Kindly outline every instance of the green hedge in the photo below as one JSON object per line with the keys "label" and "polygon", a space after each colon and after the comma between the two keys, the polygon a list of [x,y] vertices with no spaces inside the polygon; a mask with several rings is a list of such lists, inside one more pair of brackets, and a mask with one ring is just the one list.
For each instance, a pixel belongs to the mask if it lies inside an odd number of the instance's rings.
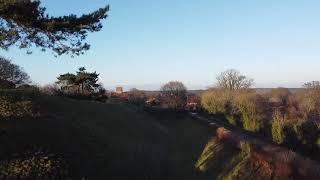
{"label": "green hedge", "polygon": [[266,119],[266,114],[267,109],[266,100],[261,96],[253,92],[247,91],[239,91],[239,92],[223,90],[211,90],[213,91],[208,91],[202,94],[201,98],[201,102],[202,106],[205,110],[211,114],[224,114],[230,124],[244,127],[247,131],[258,132],[264,128]]}

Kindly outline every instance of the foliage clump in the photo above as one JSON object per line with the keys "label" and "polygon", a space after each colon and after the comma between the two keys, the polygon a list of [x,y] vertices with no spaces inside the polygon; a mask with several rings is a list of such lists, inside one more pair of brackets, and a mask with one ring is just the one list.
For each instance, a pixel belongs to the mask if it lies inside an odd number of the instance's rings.
{"label": "foliage clump", "polygon": [[29,75],[19,66],[15,64],[14,64],[9,60],[3,57],[0,57],[0,89],[13,89],[20,86],[28,84],[31,82]]}
{"label": "foliage clump", "polygon": [[70,170],[69,166],[63,157],[59,156],[55,154],[43,152],[41,151],[37,151],[35,152],[27,152],[21,155],[18,155],[14,157],[0,161],[0,179],[58,179],[56,178],[62,179],[66,179],[70,177]]}
{"label": "foliage clump", "polygon": [[11,46],[15,45],[22,49],[27,49],[30,54],[33,47],[37,47],[44,51],[48,49],[52,50],[56,55],[69,54],[73,56],[82,54],[91,47],[85,40],[89,32],[96,32],[102,30],[102,25],[101,20],[106,18],[109,10],[109,6],[106,6],[91,13],[80,16],[77,16],[73,14],[57,17],[49,16],[46,12],[46,8],[41,6],[41,1],[37,0],[0,0],[0,48],[6,50]]}
{"label": "foliage clump", "polygon": [[212,114],[224,114],[226,117],[229,123],[234,125],[243,126],[247,130],[255,132],[259,131],[264,127],[266,118],[264,113],[267,111],[266,106],[266,100],[261,96],[251,91],[244,90],[242,91],[232,91],[220,89],[212,89],[203,93],[202,96],[201,101],[203,108]]}
{"label": "foliage clump", "polygon": [[107,98],[105,94],[107,92],[106,91],[101,83],[98,83],[99,79],[99,74],[96,72],[88,72],[84,67],[80,67],[78,71],[74,74],[73,73],[69,73],[61,74],[58,78],[57,76],[58,81],[56,83],[57,86],[53,86],[44,88],[43,91],[44,91],[49,94],[56,94],[65,96],[77,99],[85,99],[90,100],[92,99],[102,101],[106,98]]}
{"label": "foliage clump", "polygon": [[127,98],[128,102],[129,102],[136,105],[144,105],[147,99],[147,95],[142,91],[134,88],[132,89],[128,92],[128,96]]}
{"label": "foliage clump", "polygon": [[[208,90],[201,95],[201,104],[204,110],[211,114],[222,114],[230,124],[238,126],[252,132],[261,133],[267,136],[275,142],[279,144],[284,144],[294,149],[308,154],[311,153],[316,154],[320,149],[318,144],[319,140],[320,129],[319,125],[320,119],[320,82],[313,81],[304,85],[304,89],[292,93],[289,89],[283,88],[276,88],[267,93],[261,93],[251,89],[242,88],[239,89],[220,86]],[[224,76],[220,75],[220,79],[229,73],[223,73]],[[230,85],[234,84],[232,80]],[[231,78],[236,80],[238,78]]]}
{"label": "foliage clump", "polygon": [[39,93],[38,91],[15,90],[4,90],[6,91],[1,90],[0,93],[0,118],[7,119],[14,118],[18,117],[19,118],[27,116],[31,117],[36,115],[38,110],[37,109],[34,102]]}
{"label": "foliage clump", "polygon": [[267,107],[266,102],[264,98],[258,94],[252,92],[246,91],[245,92],[237,93],[236,98],[235,96],[236,106],[239,110],[241,114],[241,117],[244,129],[254,132],[260,132],[264,127],[266,123]]}

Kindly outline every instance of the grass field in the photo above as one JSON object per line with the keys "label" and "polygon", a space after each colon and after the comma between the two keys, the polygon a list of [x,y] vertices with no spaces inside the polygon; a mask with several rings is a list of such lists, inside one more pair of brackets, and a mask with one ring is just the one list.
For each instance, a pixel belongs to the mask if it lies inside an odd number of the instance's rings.
{"label": "grass field", "polygon": [[39,96],[36,105],[42,108],[40,116],[36,118],[23,118],[0,121],[0,180],[7,178],[35,179],[39,176],[46,179],[115,179],[146,180],[181,179],[185,180],[234,179],[252,179],[256,178],[263,179],[273,179],[274,169],[272,165],[253,159],[246,151],[242,151],[227,143],[218,141],[215,135],[215,128],[196,121],[186,114],[169,112],[147,112],[141,108],[116,99],[110,99],[107,103],[74,100],[66,98],[49,96]]}
{"label": "grass field", "polygon": [[57,97],[46,97],[41,97],[40,106],[44,108],[41,118],[35,119],[21,119],[0,122],[0,127],[2,134],[0,138],[1,147],[0,152],[0,157],[3,161],[11,163],[12,159],[26,158],[25,152],[44,152],[60,155],[70,166],[68,175],[75,178],[88,177],[92,179],[110,178],[125,179],[196,179],[207,178],[194,171],[195,164],[209,139],[214,135],[214,131],[209,128],[195,122],[185,115],[168,113],[148,113],[137,107],[118,101],[110,101],[106,103],[99,103],[87,101],[79,101]]}

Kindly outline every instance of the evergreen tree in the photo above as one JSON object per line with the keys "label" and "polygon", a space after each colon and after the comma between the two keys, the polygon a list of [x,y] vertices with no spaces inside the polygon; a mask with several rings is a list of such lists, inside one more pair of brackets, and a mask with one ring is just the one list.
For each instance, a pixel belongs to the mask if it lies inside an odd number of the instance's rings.
{"label": "evergreen tree", "polygon": [[87,93],[91,93],[98,89],[99,85],[98,83],[97,83],[99,79],[99,75],[95,72],[87,72],[85,68],[81,67],[76,73],[76,74],[69,73],[63,74],[56,78],[59,80],[56,83],[61,86],[62,91],[67,91],[72,92],[76,91],[79,93],[83,94]]}
{"label": "evergreen tree", "polygon": [[109,6],[99,9],[91,13],[78,16],[72,14],[64,16],[55,17],[49,16],[46,12],[46,8],[42,7],[39,0],[0,0],[0,48],[7,50],[11,46],[16,45],[20,48],[27,49],[27,53],[31,53],[30,47],[38,47],[42,49],[42,51],[49,49],[53,51],[55,55],[69,54],[72,56],[82,54],[91,47],[88,43],[84,42],[87,36],[88,32],[95,32],[100,31],[102,27],[101,20],[107,17],[107,13],[109,9]]}

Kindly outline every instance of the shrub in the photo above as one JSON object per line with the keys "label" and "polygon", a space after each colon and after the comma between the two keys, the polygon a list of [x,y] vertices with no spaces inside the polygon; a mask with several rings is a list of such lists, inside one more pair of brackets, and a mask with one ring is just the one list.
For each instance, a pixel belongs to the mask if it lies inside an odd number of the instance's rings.
{"label": "shrub", "polygon": [[32,152],[18,153],[14,156],[7,159],[0,159],[0,179],[69,179],[70,175],[70,166],[65,159],[65,158],[60,155],[39,151]]}
{"label": "shrub", "polygon": [[211,114],[219,114],[219,113],[223,114],[227,113],[227,109],[228,107],[232,107],[232,95],[230,91],[226,91],[218,89],[211,89],[213,90],[209,90],[201,94],[201,104],[204,109]]}
{"label": "shrub", "polygon": [[239,121],[240,117],[236,115],[230,114],[228,115],[226,115],[226,119],[227,119],[229,123],[236,126],[237,125],[239,125]]}
{"label": "shrub", "polygon": [[182,82],[176,81],[170,81],[162,86],[160,90],[161,100],[162,105],[169,108],[176,110],[185,108],[185,107],[187,103],[187,89]]}
{"label": "shrub", "polygon": [[241,92],[237,93],[237,95],[235,99],[237,108],[238,108],[241,113],[241,117],[243,122],[243,128],[249,131],[256,132],[262,131],[260,130],[265,127],[265,124],[268,113],[267,105],[266,100],[262,96],[255,93],[246,91],[247,92]]}
{"label": "shrub", "polygon": [[318,89],[307,89],[295,95],[298,102],[298,107],[301,113],[303,114],[305,119],[318,120],[320,120],[320,90]]}
{"label": "shrub", "polygon": [[242,90],[234,91],[218,89],[212,89],[205,92],[201,95],[201,104],[204,109],[211,114],[223,114],[231,125],[242,125],[244,129],[254,132],[264,133],[273,139],[273,141],[279,144],[283,144],[295,150],[311,155],[317,153],[320,147],[320,126],[315,122],[320,122],[320,89],[316,88],[299,91],[295,93],[291,93],[288,89],[282,88],[278,88],[266,94],[259,94],[253,91],[247,90]]}
{"label": "shrub", "polygon": [[247,130],[254,132],[258,132],[264,127],[267,116],[267,107],[265,98],[251,91],[230,91],[226,90],[214,89],[215,90],[210,90],[202,94],[201,99],[201,103],[203,107],[207,111],[212,114],[224,114],[230,124],[237,125],[241,125],[243,122],[243,127]]}
{"label": "shrub", "polygon": [[14,89],[16,86],[14,83],[6,80],[1,80],[0,78],[0,89]]}
{"label": "shrub", "polygon": [[38,96],[38,92],[33,91],[29,91],[23,90],[25,91],[19,90],[8,90],[4,91],[0,91],[0,117],[3,118],[21,117],[26,116],[32,116],[35,114],[34,99]]}
{"label": "shrub", "polygon": [[240,144],[240,149],[243,151],[241,152],[248,154],[246,155],[251,155],[252,153],[252,148],[253,148],[251,144],[249,142],[241,141]]}
{"label": "shrub", "polygon": [[144,105],[147,99],[147,98],[146,94],[142,91],[136,89],[132,89],[128,94],[128,98],[127,96],[128,102],[129,102],[136,105]]}
{"label": "shrub", "polygon": [[271,132],[272,130],[272,135],[273,141],[279,144],[280,144],[284,143],[286,138],[285,129],[285,124],[284,119],[280,112],[276,111],[273,116],[272,127]]}
{"label": "shrub", "polygon": [[319,135],[319,130],[320,130],[316,123],[310,120],[306,120],[295,125],[294,129],[295,129],[296,136],[300,143],[307,146],[309,148],[313,148],[311,147],[315,146],[317,139]]}
{"label": "shrub", "polygon": [[270,93],[267,94],[268,97],[270,102],[277,103],[281,106],[286,106],[289,102],[290,97],[292,94],[289,89],[285,88],[275,88],[277,89],[272,89]]}
{"label": "shrub", "polygon": [[279,144],[285,144],[292,148],[296,148],[299,144],[299,141],[297,137],[297,126],[304,120],[300,118],[302,117],[297,116],[293,117],[288,114],[288,112],[284,113],[282,113],[278,110],[277,109],[274,113],[273,118],[271,130],[272,134],[273,141]]}
{"label": "shrub", "polygon": [[201,94],[201,105],[209,114],[223,114],[229,123],[234,125],[241,126],[248,131],[262,133],[272,139],[276,143],[285,145],[294,150],[309,156],[317,158],[320,148],[320,129],[319,125],[320,119],[320,88],[310,88],[292,93],[287,89],[283,88],[273,89],[270,93],[264,94],[259,94],[251,90],[235,90],[211,89]]}

